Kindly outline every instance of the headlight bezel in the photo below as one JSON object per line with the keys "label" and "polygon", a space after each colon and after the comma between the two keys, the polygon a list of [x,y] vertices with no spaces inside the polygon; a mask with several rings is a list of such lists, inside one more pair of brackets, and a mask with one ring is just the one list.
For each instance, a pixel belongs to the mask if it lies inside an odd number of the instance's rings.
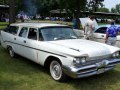
{"label": "headlight bezel", "polygon": [[120,52],[118,51],[112,54],[112,58],[119,58],[120,54]]}
{"label": "headlight bezel", "polygon": [[75,57],[73,60],[74,65],[82,65],[86,63],[86,61],[87,57]]}

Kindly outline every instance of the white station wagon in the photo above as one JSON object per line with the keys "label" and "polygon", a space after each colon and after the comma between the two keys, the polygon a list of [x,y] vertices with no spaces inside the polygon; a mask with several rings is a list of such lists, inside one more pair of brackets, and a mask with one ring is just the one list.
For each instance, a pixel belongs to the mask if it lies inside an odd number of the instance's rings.
{"label": "white station wagon", "polygon": [[9,53],[11,57],[15,57],[17,53],[18,54],[35,62],[43,66],[45,66],[49,68],[52,78],[57,81],[64,81],[69,76],[73,78],[78,78],[85,77],[102,73],[112,69],[120,62],[119,55],[120,50],[119,48],[100,43],[92,41],[80,39],[78,39],[76,34],[73,31],[73,29],[67,26],[63,25],[56,24],[40,23],[19,23],[17,24],[12,24],[8,27],[5,30],[1,31],[1,45],[5,48],[9,50]]}

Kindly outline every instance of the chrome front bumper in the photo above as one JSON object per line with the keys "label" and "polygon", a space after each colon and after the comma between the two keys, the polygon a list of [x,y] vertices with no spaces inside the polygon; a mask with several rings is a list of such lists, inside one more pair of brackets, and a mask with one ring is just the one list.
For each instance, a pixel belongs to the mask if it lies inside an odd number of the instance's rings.
{"label": "chrome front bumper", "polygon": [[74,65],[73,67],[63,66],[63,69],[64,73],[73,78],[79,78],[86,77],[94,75],[103,73],[112,69],[118,64],[120,63],[120,59],[112,59],[110,60],[103,60],[100,62],[89,65],[76,67]]}

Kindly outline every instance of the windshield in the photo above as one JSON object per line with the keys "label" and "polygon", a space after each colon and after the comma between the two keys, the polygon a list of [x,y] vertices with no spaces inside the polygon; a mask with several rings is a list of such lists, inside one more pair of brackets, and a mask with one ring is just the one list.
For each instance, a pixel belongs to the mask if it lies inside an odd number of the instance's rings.
{"label": "windshield", "polygon": [[71,28],[67,27],[46,27],[48,28],[43,28],[39,29],[39,36],[42,36],[44,41],[53,41],[58,40],[71,39],[77,39],[77,35],[75,34]]}

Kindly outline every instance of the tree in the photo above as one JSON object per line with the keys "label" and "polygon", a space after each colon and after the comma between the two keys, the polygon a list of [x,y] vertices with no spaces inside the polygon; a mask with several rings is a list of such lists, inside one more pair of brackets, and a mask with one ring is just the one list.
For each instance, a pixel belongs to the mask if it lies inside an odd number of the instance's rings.
{"label": "tree", "polygon": [[9,0],[9,8],[10,6],[9,13],[9,22],[10,24],[15,22],[15,0]]}
{"label": "tree", "polygon": [[118,4],[117,3],[116,8],[117,13],[120,13],[120,4]]}
{"label": "tree", "polygon": [[118,4],[114,7],[116,8],[112,8],[111,11],[113,13],[120,13],[120,4]]}
{"label": "tree", "polygon": [[78,30],[80,27],[80,23],[79,18],[81,14],[80,11],[84,11],[86,6],[87,0],[60,0],[59,4],[60,2],[60,8],[62,9],[66,9],[67,12],[69,13],[69,12],[73,14],[74,14],[74,16],[77,20],[77,26]]}
{"label": "tree", "polygon": [[7,4],[8,6],[9,1],[7,0],[0,0],[0,4],[2,5],[6,5]]}
{"label": "tree", "polygon": [[51,10],[60,9],[60,2],[59,4],[60,0],[36,0],[35,3],[37,7],[37,13],[41,13],[41,15],[44,15],[49,14],[50,9]]}
{"label": "tree", "polygon": [[103,3],[101,3],[105,0],[88,0],[87,6],[89,11],[94,12],[96,12],[99,7],[103,7]]}
{"label": "tree", "polygon": [[117,13],[116,9],[115,8],[111,8],[111,12],[113,13]]}
{"label": "tree", "polygon": [[[60,0],[60,2],[61,6],[60,4],[61,8],[67,9],[65,10],[70,11],[72,12],[70,13],[74,13],[74,14],[77,19],[77,27],[78,29],[80,25],[79,22],[79,17],[81,17],[81,15],[80,11],[86,11],[86,10],[94,12],[98,10],[96,9],[101,6],[102,8],[103,6],[102,2],[105,0]],[[92,9],[90,8],[88,7],[92,7]]]}
{"label": "tree", "polygon": [[108,14],[109,10],[108,8],[107,8],[98,8],[98,12],[107,12]]}

